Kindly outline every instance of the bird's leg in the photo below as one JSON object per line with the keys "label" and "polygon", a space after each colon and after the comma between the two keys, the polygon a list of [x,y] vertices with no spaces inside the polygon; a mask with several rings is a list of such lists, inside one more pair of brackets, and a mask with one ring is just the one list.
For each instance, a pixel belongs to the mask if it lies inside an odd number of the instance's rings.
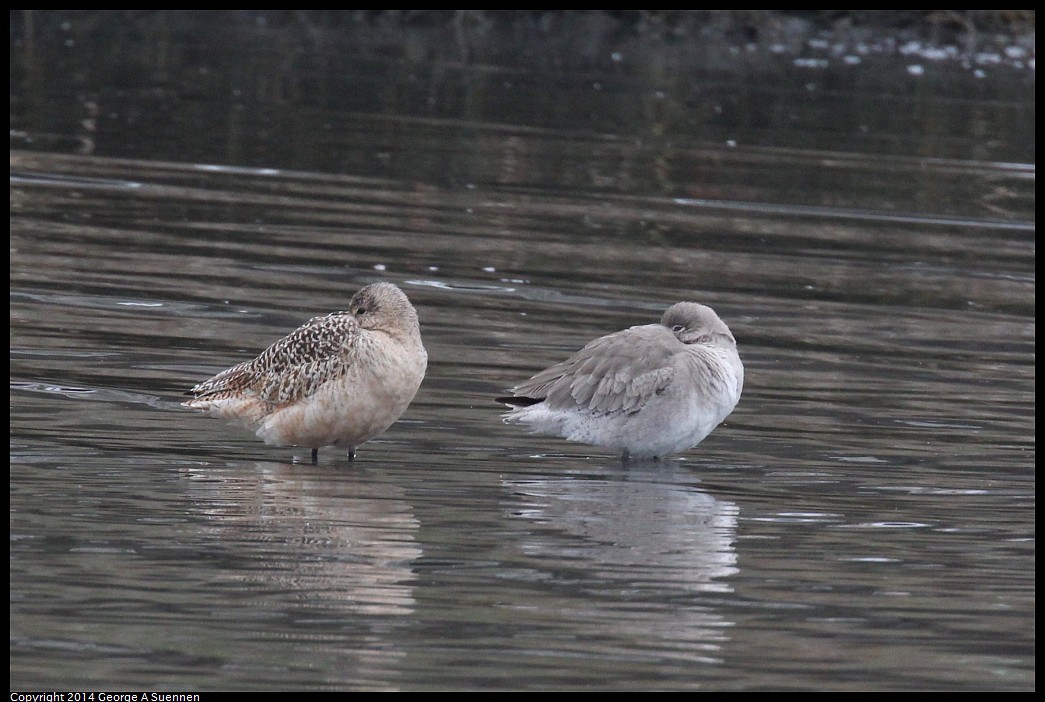
{"label": "bird's leg", "polygon": [[315,465],[318,463],[318,448],[313,448],[311,452],[311,456],[312,464]]}
{"label": "bird's leg", "polygon": [[353,447],[349,447],[348,456],[350,462],[353,462],[355,458],[355,448]]}

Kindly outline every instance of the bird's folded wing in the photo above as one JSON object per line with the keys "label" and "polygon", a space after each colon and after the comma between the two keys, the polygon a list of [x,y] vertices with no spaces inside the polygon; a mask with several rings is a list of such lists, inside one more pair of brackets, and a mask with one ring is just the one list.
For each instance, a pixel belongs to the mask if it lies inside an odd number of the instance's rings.
{"label": "bird's folded wing", "polygon": [[674,373],[671,357],[678,351],[677,342],[668,330],[657,324],[627,329],[595,340],[567,360],[549,368],[514,389],[516,395],[544,399],[546,406],[553,409],[586,408],[599,413],[633,412],[642,408],[650,398],[661,392],[671,383]]}
{"label": "bird's folded wing", "polygon": [[325,316],[315,317],[287,336],[272,344],[255,359],[235,366],[194,387],[191,392],[198,399],[218,400],[228,396],[253,395],[272,406],[282,406],[310,396],[323,384],[342,376],[352,363],[360,332],[358,321],[348,312],[336,312]]}

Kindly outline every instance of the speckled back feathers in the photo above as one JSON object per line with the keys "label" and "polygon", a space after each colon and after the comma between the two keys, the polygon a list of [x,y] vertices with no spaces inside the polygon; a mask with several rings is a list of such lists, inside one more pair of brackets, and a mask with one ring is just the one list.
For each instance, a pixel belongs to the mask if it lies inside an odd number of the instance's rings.
{"label": "speckled back feathers", "polygon": [[274,408],[284,406],[314,394],[321,384],[336,380],[344,374],[349,360],[347,356],[359,335],[359,324],[353,315],[343,310],[323,316],[314,317],[289,335],[272,344],[255,359],[234,366],[195,386],[191,391],[197,400],[218,400],[250,393]]}

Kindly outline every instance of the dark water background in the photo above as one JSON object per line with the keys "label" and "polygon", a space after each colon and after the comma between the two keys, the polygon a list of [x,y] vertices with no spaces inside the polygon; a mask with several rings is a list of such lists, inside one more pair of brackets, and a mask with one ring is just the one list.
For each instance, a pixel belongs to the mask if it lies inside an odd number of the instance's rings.
{"label": "dark water background", "polygon": [[[11,689],[424,689],[1027,690],[1035,689],[1035,113],[1033,40],[948,48],[868,33],[824,34],[783,21],[751,39],[726,32],[680,37],[592,14],[503,24],[468,12],[422,27],[384,17],[325,23],[247,14],[182,15],[30,12],[11,15]],[[670,462],[624,467],[614,455],[502,426],[492,396],[608,331],[651,321],[678,299],[711,304],[736,334],[748,374],[739,408],[706,442]],[[304,449],[276,448],[179,407],[180,393],[204,377],[251,356],[311,316],[343,308],[356,288],[379,279],[400,284],[418,308],[431,365],[424,385],[403,419],[350,463],[330,449],[311,467]]]}

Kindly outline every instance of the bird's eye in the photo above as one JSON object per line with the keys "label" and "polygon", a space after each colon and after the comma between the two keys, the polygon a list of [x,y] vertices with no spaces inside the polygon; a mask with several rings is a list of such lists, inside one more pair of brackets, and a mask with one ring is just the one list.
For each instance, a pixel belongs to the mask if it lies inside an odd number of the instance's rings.
{"label": "bird's eye", "polygon": [[361,306],[356,309],[356,315],[362,315],[366,313],[368,308]]}
{"label": "bird's eye", "polygon": [[685,325],[678,324],[672,327],[672,331],[677,334],[681,332],[685,329]]}

